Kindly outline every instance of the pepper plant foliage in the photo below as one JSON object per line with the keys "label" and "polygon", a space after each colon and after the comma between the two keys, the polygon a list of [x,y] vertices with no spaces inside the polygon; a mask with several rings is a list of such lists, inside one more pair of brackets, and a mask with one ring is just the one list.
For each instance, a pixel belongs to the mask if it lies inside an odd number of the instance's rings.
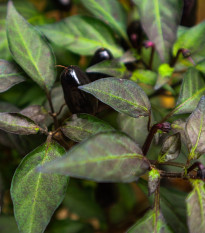
{"label": "pepper plant foliage", "polygon": [[[150,201],[150,208],[136,216],[137,222],[127,226],[127,233],[144,232],[205,232],[205,188],[203,180],[205,176],[205,169],[203,165],[205,149],[205,26],[204,22],[190,28],[180,26],[184,0],[136,0],[132,1],[102,0],[80,0],[73,3],[80,14],[65,17],[57,22],[47,19],[43,13],[39,13],[25,0],[24,7],[17,1],[2,4],[0,39],[5,42],[0,47],[0,90],[1,94],[0,111],[0,140],[3,152],[6,148],[13,147],[9,151],[15,154],[8,163],[15,161],[16,172],[13,174],[13,167],[8,164],[4,165],[10,170],[6,172],[2,165],[0,170],[1,183],[9,172],[13,175],[10,190],[15,218],[20,232],[28,233],[37,233],[44,232],[57,208],[63,203],[69,203],[68,207],[81,217],[83,221],[67,221],[55,228],[55,223],[48,228],[48,232],[93,232],[93,228],[87,224],[83,215],[88,210],[88,218],[97,218],[99,223],[98,230],[109,228],[99,204],[93,200],[87,204],[82,200],[79,207],[73,203],[78,202],[85,191],[84,199],[90,198],[86,188],[80,188],[75,178],[82,178],[81,186],[86,184],[85,180],[96,181],[89,183],[94,190],[95,182],[120,183],[132,183],[142,190]],[[78,68],[69,65],[80,65],[85,69],[90,81],[74,90],[69,86],[66,102],[69,107],[69,101],[74,101],[73,106],[78,105],[81,98],[86,98],[85,103],[92,98],[93,104],[98,101],[98,106],[95,112],[74,112],[65,107],[64,95],[67,87],[61,88],[56,65],[69,66],[61,76],[61,81],[71,70],[75,72]],[[113,57],[88,67],[87,63],[96,50],[103,47],[108,49]],[[192,186],[189,194],[180,189],[174,189],[165,183],[172,178],[178,178],[182,185],[186,179]],[[13,220],[3,212],[0,222],[1,232],[7,232]],[[131,20],[138,22],[138,31],[129,32],[127,28]],[[167,107],[160,104],[166,97],[177,103]],[[80,58],[83,54],[87,59],[84,65]],[[128,202],[128,210],[132,209],[133,203]],[[132,194],[126,190],[129,200]],[[76,190],[72,196],[72,189]]]}

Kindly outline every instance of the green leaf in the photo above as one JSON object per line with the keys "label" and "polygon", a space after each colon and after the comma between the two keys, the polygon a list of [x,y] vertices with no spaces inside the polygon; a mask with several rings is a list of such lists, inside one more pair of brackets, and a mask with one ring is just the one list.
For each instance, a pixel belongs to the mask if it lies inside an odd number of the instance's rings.
{"label": "green leaf", "polygon": [[5,91],[9,89],[13,86],[26,80],[24,78],[22,75],[23,74],[17,66],[13,63],[8,61],[2,60],[0,58],[0,93]]}
{"label": "green leaf", "polygon": [[187,120],[186,127],[186,132],[189,150],[190,152],[189,156],[189,160],[198,158],[203,154],[205,153],[205,145],[204,141],[205,135],[205,96],[203,96],[200,101],[197,107],[189,117]]}
{"label": "green leaf", "polygon": [[114,38],[111,30],[101,21],[94,18],[85,16],[78,15],[76,16],[68,17],[61,21],[54,24],[49,24],[42,27],[40,29],[48,38],[51,41],[57,45],[59,45],[65,49],[69,50],[75,53],[82,55],[93,55],[95,51],[99,48],[103,47],[107,48],[111,51],[114,56],[118,57],[122,55],[122,51],[120,47],[118,47]]}
{"label": "green leaf", "polygon": [[169,66],[171,65],[164,63],[166,64],[161,64],[158,70],[158,76],[157,81],[155,85],[155,90],[159,89],[160,88],[165,84],[168,82],[172,75],[174,71],[174,68],[172,67]]}
{"label": "green leaf", "polygon": [[107,123],[91,115],[85,114],[75,114],[65,121],[63,127],[62,125],[61,129],[65,136],[69,138],[74,141],[79,142],[93,135],[101,132],[112,131],[115,129]]}
{"label": "green leaf", "polygon": [[181,147],[181,140],[180,133],[176,133],[176,134],[168,136],[163,143],[158,159],[158,162],[161,163],[169,161],[177,158],[179,155]]}
{"label": "green leaf", "polygon": [[89,67],[86,71],[86,72],[91,73],[101,73],[116,77],[121,78],[126,78],[128,79],[131,75],[131,74],[126,68],[124,64],[119,62],[118,60],[106,60]]}
{"label": "green leaf", "polygon": [[204,56],[205,48],[205,39],[203,35],[205,34],[205,22],[203,22],[187,30],[185,30],[185,32],[180,35],[174,45],[173,50],[173,54],[176,55],[179,49],[183,48],[187,49],[191,51],[191,54],[201,54],[201,51]]}
{"label": "green leaf", "polygon": [[192,233],[198,233],[205,232],[205,186],[203,181],[201,180],[191,180],[192,186],[193,186],[193,190],[188,196],[186,200],[187,206],[187,213],[189,232]]}
{"label": "green leaf", "polygon": [[50,90],[53,85],[55,81],[55,62],[54,55],[51,49],[45,40],[42,36],[34,27],[27,23],[23,17],[17,12],[12,2],[8,2],[7,25],[7,34],[9,45],[10,50],[15,60],[32,79],[39,85],[46,90]]}
{"label": "green leaf", "polygon": [[41,130],[39,126],[34,123],[34,121],[33,121],[27,117],[19,113],[0,113],[0,129],[1,129],[8,132],[16,134],[27,135],[32,134],[36,134]]}
{"label": "green leaf", "polygon": [[200,71],[204,74],[205,74],[205,60],[203,60],[199,62],[195,67],[196,69]]}
{"label": "green leaf", "polygon": [[121,36],[125,39],[127,40],[126,27],[126,17],[125,12],[120,3],[118,2],[120,1],[115,0],[109,1],[111,0],[89,0],[83,1],[85,0],[80,0],[81,2],[88,11],[89,11],[96,17],[103,21],[111,27]]}
{"label": "green leaf", "polygon": [[181,18],[182,4],[182,0],[142,0],[144,1],[138,0],[133,0],[138,6],[140,11],[140,15],[143,28],[151,41],[154,42],[156,49],[159,54],[162,61],[164,62],[168,62],[171,51],[172,46],[176,39],[177,31],[177,27],[179,23]]}
{"label": "green leaf", "polygon": [[80,89],[93,95],[100,100],[105,103],[109,105],[117,111],[132,116],[132,117],[147,116],[150,114],[151,108],[150,103],[148,98],[144,92],[135,82],[128,80],[113,78],[104,78],[83,86],[79,86]]}
{"label": "green leaf", "polygon": [[201,96],[205,94],[205,82],[199,71],[193,68],[189,68],[187,72],[185,74],[181,88],[178,100],[177,101],[177,105],[175,109],[173,111],[174,114],[178,114],[191,113],[196,107],[201,97]]}
{"label": "green leaf", "polygon": [[62,156],[65,152],[64,148],[63,148],[55,142],[48,140],[46,143],[40,146],[33,151],[28,154],[22,161],[15,173],[12,181],[11,188],[11,195],[13,202],[14,206],[14,210],[15,216],[20,232],[24,233],[31,233],[44,232],[44,231],[52,216],[57,207],[59,206],[63,199],[65,195],[67,187],[68,178],[64,176],[53,174],[44,174],[36,172],[36,168],[38,165],[42,165],[47,162],[52,161]]}
{"label": "green leaf", "polygon": [[157,73],[153,72],[154,71],[146,70],[138,69],[133,72],[131,77],[130,80],[141,83],[143,83],[154,86],[155,83],[157,78]]}
{"label": "green leaf", "polygon": [[152,233],[169,233],[171,232],[165,222],[162,213],[158,211],[157,214],[156,214],[154,210],[150,210],[136,223],[126,232],[129,233],[135,233],[139,232],[148,233],[154,232]]}
{"label": "green leaf", "polygon": [[138,145],[143,146],[144,143],[148,134],[147,126],[148,124],[148,118],[146,117],[142,117],[134,118],[124,114],[119,113],[117,120],[119,130],[125,133],[131,137]]}
{"label": "green leaf", "polygon": [[149,173],[148,185],[149,195],[153,194],[155,192],[159,185],[160,181],[160,174],[158,170],[154,168],[152,168],[152,169]]}
{"label": "green leaf", "polygon": [[109,132],[107,133],[101,133],[93,136],[79,144],[75,146],[62,158],[52,162],[40,167],[39,170],[43,172],[53,173],[57,173],[79,178],[84,178],[97,181],[98,182],[129,182],[136,181],[140,175],[144,174],[149,168],[149,164],[146,158],[142,154],[142,152],[138,145],[129,138],[125,134],[117,132]]}

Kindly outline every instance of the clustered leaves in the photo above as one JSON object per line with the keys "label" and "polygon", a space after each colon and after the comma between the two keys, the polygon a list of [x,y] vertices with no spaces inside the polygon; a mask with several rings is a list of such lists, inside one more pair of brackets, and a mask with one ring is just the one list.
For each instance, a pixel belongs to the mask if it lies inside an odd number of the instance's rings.
{"label": "clustered leaves", "polygon": [[[37,142],[38,146],[29,147],[29,153],[20,161],[12,179],[11,190],[15,218],[20,232],[40,233],[45,231],[55,211],[63,201],[80,216],[84,218],[83,214],[88,208],[89,218],[96,217],[100,222],[99,229],[106,225],[106,221],[99,206],[93,199],[93,194],[85,192],[86,199],[91,199],[88,205],[84,204],[85,196],[81,197],[82,187],[73,181],[68,183],[70,177],[83,179],[82,185],[95,186],[94,182],[125,183],[136,182],[150,200],[152,208],[126,232],[128,233],[141,232],[188,232],[192,233],[205,232],[204,185],[205,170],[203,164],[197,160],[205,153],[204,139],[205,135],[205,45],[204,36],[205,26],[204,22],[190,28],[179,26],[182,14],[183,0],[135,0],[129,4],[122,4],[116,0],[81,0],[77,6],[88,15],[79,14],[66,17],[57,22],[49,23],[43,16],[39,16],[43,23],[35,22],[35,19],[23,14],[17,3],[9,1],[7,8],[7,19],[3,18],[4,32],[0,27],[1,40],[5,41],[5,51],[0,46],[0,52],[5,54],[0,61],[0,92],[4,101],[0,103],[0,143],[4,146],[22,149],[31,135],[37,137],[33,141]],[[28,102],[12,106],[8,92],[16,85],[26,85],[30,91]],[[189,180],[193,188],[189,195],[178,190],[173,191],[161,181],[167,178],[180,178],[180,181]],[[91,55],[103,47],[108,49],[113,56],[86,68],[82,61]],[[81,222],[68,220],[59,231],[66,232],[92,232],[91,226],[86,225],[87,218]],[[127,11],[132,13],[132,7],[134,13],[129,17],[136,20],[135,12],[140,15],[137,24],[140,35],[133,31],[129,35]],[[63,57],[66,66],[63,72],[64,84],[68,85],[69,89],[65,86],[61,87],[56,70],[56,65]],[[80,112],[81,104],[78,98],[87,101],[92,98],[95,112]],[[128,189],[124,190],[119,183],[118,188],[129,199],[124,208],[131,210],[134,206]],[[160,109],[161,103],[166,97],[173,100],[172,106]],[[74,72],[79,69],[76,64],[84,66],[86,72]],[[30,101],[32,96],[39,97],[37,103]],[[73,208],[74,203],[80,203],[80,210]],[[88,81],[87,85],[82,85],[80,78]],[[185,215],[185,198],[187,209],[187,225]],[[69,108],[68,101],[72,101],[73,109]],[[26,93],[21,93],[21,97],[26,99]],[[71,191],[66,195],[68,185]],[[137,40],[145,43],[134,44]],[[78,104],[78,112],[73,112]],[[176,205],[183,210],[178,212]],[[1,190],[1,171],[0,173],[0,192]],[[92,183],[83,183],[90,179]],[[30,10],[37,17],[35,11]]]}

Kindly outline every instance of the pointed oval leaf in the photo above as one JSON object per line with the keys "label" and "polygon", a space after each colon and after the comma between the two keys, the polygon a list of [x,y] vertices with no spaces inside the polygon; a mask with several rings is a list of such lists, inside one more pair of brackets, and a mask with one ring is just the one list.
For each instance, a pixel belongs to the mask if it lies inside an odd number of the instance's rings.
{"label": "pointed oval leaf", "polygon": [[61,129],[65,136],[66,136],[72,140],[78,142],[79,142],[93,135],[101,132],[112,131],[115,129],[107,123],[99,119],[98,118],[88,114],[75,114],[65,121],[63,127],[62,125]]}
{"label": "pointed oval leaf", "polygon": [[49,114],[45,108],[39,105],[32,105],[20,111],[21,114],[28,117],[38,124],[42,124],[45,123],[46,118],[50,117],[49,116]]}
{"label": "pointed oval leaf", "polygon": [[125,39],[127,39],[126,30],[126,15],[124,10],[118,0],[111,0],[113,1],[107,0],[85,0],[87,1],[81,0],[81,2],[84,6],[89,11],[95,16],[106,23],[107,24],[111,27],[121,36]]}
{"label": "pointed oval leaf", "polygon": [[179,114],[190,113],[196,108],[201,96],[205,94],[205,82],[200,72],[193,68],[189,68],[187,72],[185,74],[181,88],[178,100],[177,101],[177,105],[175,109],[173,111],[174,114]]}
{"label": "pointed oval leaf", "polygon": [[134,118],[124,114],[119,113],[117,120],[119,130],[125,133],[131,137],[135,142],[141,146],[143,146],[144,143],[148,134],[148,128],[147,130],[148,121],[148,117],[142,117]]}
{"label": "pointed oval leaf", "polygon": [[86,72],[91,73],[101,73],[106,74],[110,76],[121,78],[125,78],[129,79],[131,75],[131,74],[126,68],[124,64],[119,62],[118,60],[106,60],[89,67],[86,71]]}
{"label": "pointed oval leaf", "polygon": [[54,24],[49,24],[41,27],[40,29],[48,38],[50,40],[57,45],[59,45],[66,49],[78,54],[83,55],[93,55],[95,51],[99,48],[104,47],[109,49],[114,56],[118,57],[122,55],[122,51],[120,47],[118,47],[111,31],[104,23],[94,18],[90,17],[77,15],[75,16],[69,17],[61,21]]}
{"label": "pointed oval leaf", "polygon": [[176,134],[168,136],[165,140],[162,146],[159,157],[158,158],[158,162],[161,163],[169,161],[177,158],[180,152],[181,146],[181,140],[180,133],[176,133]]}
{"label": "pointed oval leaf", "polygon": [[174,71],[174,68],[172,67],[168,64],[164,63],[165,64],[161,64],[158,69],[158,75],[156,83],[154,89],[155,87],[155,91],[156,90],[160,88],[168,82],[172,75]]}
{"label": "pointed oval leaf", "polygon": [[53,85],[55,81],[55,60],[54,55],[51,49],[41,34],[20,15],[16,10],[12,2],[10,0],[8,4],[7,21],[7,34],[9,45],[10,50],[15,60],[23,69],[38,85],[47,90],[50,90]]}
{"label": "pointed oval leaf", "polygon": [[188,225],[190,233],[200,233],[205,232],[205,186],[203,181],[201,180],[191,180],[192,186],[193,186],[193,190],[188,196],[186,200],[187,208]]}
{"label": "pointed oval leaf", "polygon": [[151,41],[154,42],[156,49],[158,52],[162,61],[167,62],[169,58],[171,51],[172,46],[176,39],[177,31],[177,27],[179,23],[181,18],[182,6],[182,0],[142,0],[144,1],[138,0],[134,0],[138,7],[139,7],[141,20],[143,28]]}
{"label": "pointed oval leaf", "polygon": [[12,62],[7,61],[3,60],[0,59],[0,93],[6,91],[15,85],[24,81],[25,81],[25,79],[22,74],[24,73]]}
{"label": "pointed oval leaf", "polygon": [[31,119],[19,113],[0,113],[0,129],[1,129],[8,132],[16,134],[27,135],[32,134],[36,134],[41,130],[39,126],[34,123]]}
{"label": "pointed oval leaf", "polygon": [[135,82],[128,80],[113,78],[104,78],[83,86],[79,86],[80,89],[93,95],[100,100],[105,103],[109,105],[117,111],[132,116],[132,117],[147,116],[150,114],[151,108],[150,103],[148,98],[144,92]]}
{"label": "pointed oval leaf", "polygon": [[195,68],[204,74],[205,74],[205,60],[203,60],[199,62],[195,67]]}
{"label": "pointed oval leaf", "polygon": [[110,132],[106,133],[101,133],[93,136],[72,148],[63,158],[57,160],[47,164],[39,168],[39,171],[43,172],[56,173],[72,176],[72,177],[83,178],[97,181],[98,182],[130,182],[138,180],[139,176],[143,174],[147,171],[149,167],[149,163],[146,158],[142,154],[142,152],[138,145],[129,138],[125,134],[117,132]]}
{"label": "pointed oval leaf", "polygon": [[153,194],[155,192],[159,185],[160,181],[160,174],[158,170],[154,168],[152,168],[152,169],[149,173],[148,185],[149,195]]}
{"label": "pointed oval leaf", "polygon": [[129,233],[139,233],[137,232],[149,233],[153,232],[154,233],[171,233],[171,232],[166,224],[163,216],[161,212],[159,210],[157,216],[154,210],[150,210],[136,223],[126,232]]}
{"label": "pointed oval leaf", "polygon": [[173,47],[173,54],[176,55],[179,49],[183,48],[187,49],[191,51],[191,54],[198,54],[202,53],[204,56],[205,48],[205,39],[203,35],[205,34],[205,22],[203,22],[199,24],[182,32],[175,43]]}
{"label": "pointed oval leaf", "polygon": [[133,72],[132,71],[132,75],[130,79],[131,80],[139,83],[143,83],[154,86],[154,85],[156,82],[157,77],[157,73],[149,70],[147,70],[138,69]]}
{"label": "pointed oval leaf", "polygon": [[186,133],[188,140],[188,145],[190,153],[189,156],[189,160],[198,158],[203,154],[205,153],[205,145],[204,141],[205,137],[205,96],[203,96],[200,101],[197,107],[187,120],[186,127]]}
{"label": "pointed oval leaf", "polygon": [[64,197],[66,192],[68,179],[67,177],[55,174],[45,174],[36,172],[36,167],[45,163],[53,160],[62,156],[65,152],[64,148],[63,148],[54,141],[47,141],[46,143],[40,146],[30,153],[24,158],[19,166],[16,171],[13,178],[11,186],[11,196],[13,201],[15,217],[19,228],[20,232],[25,233],[31,233],[44,232],[44,231],[52,216],[57,207],[59,206],[62,201]]}

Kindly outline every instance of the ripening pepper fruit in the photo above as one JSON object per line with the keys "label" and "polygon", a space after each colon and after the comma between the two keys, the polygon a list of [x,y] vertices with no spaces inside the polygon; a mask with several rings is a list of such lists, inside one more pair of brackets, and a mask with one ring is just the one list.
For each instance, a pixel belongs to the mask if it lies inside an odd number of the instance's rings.
{"label": "ripening pepper fruit", "polygon": [[143,30],[141,24],[139,20],[134,20],[136,21],[132,21],[129,25],[127,29],[127,33],[130,41],[133,47],[137,49],[139,49],[141,47],[143,38]]}
{"label": "ripening pepper fruit", "polygon": [[78,113],[84,113],[95,114],[95,113],[97,109],[97,99],[91,95],[78,89],[79,86],[84,85],[90,83],[90,81],[86,74],[77,66],[67,66],[61,74],[60,79],[61,79],[61,83],[63,90],[64,94],[64,98],[69,109],[73,114]]}
{"label": "ripening pepper fruit", "polygon": [[101,48],[97,50],[96,51],[93,57],[92,58],[89,66],[95,65],[96,64],[105,60],[111,60],[113,59],[113,55],[112,54],[108,49],[104,48]]}
{"label": "ripening pepper fruit", "polygon": [[[101,49],[96,50],[95,54],[93,56],[89,65],[90,66],[92,66],[103,61],[107,60],[111,60],[113,59],[113,55],[112,54],[108,49],[104,48],[99,48]],[[100,73],[87,73],[87,74],[91,81],[95,81],[102,78],[108,77],[108,75]]]}
{"label": "ripening pepper fruit", "polygon": [[69,11],[72,5],[72,1],[70,0],[53,0],[54,3],[57,8],[62,11]]}

